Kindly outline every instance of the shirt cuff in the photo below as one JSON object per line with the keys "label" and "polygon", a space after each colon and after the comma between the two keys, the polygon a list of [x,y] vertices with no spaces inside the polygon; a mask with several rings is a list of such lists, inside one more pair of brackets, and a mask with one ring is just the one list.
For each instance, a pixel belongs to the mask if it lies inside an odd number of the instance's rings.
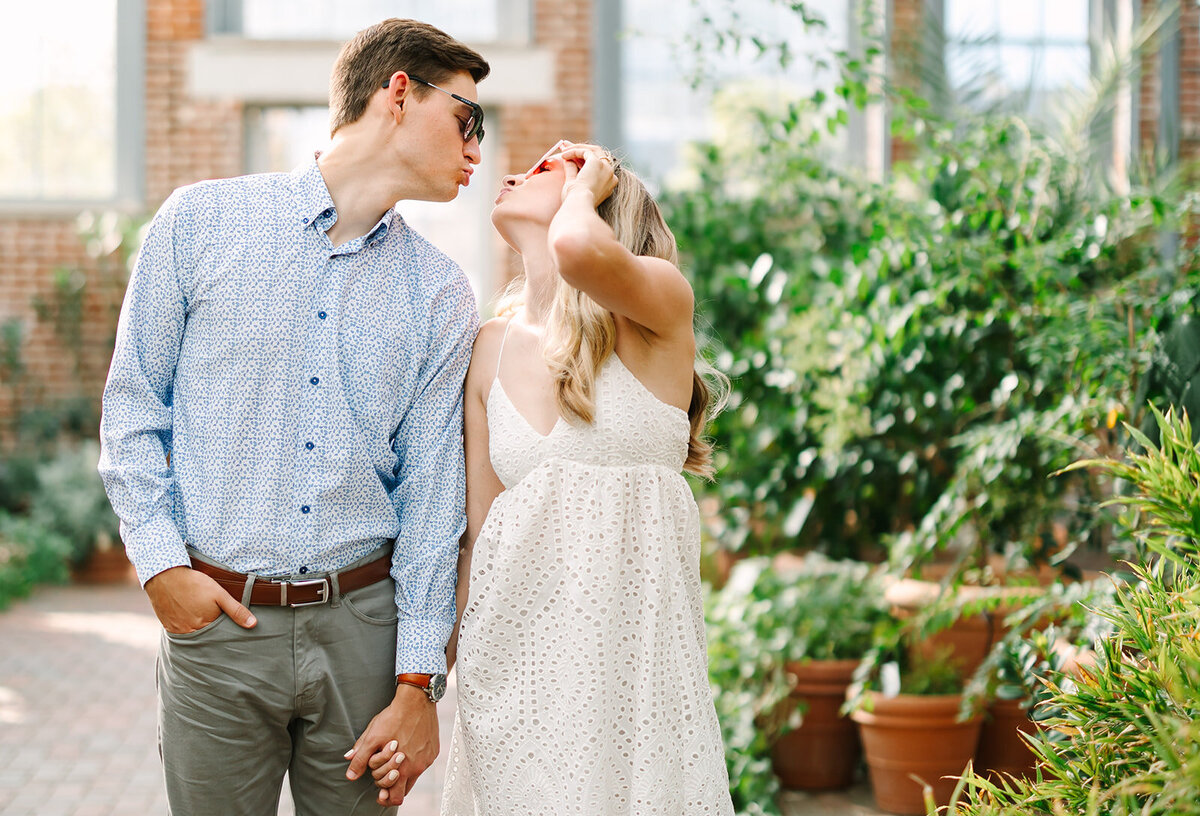
{"label": "shirt cuff", "polygon": [[453,624],[440,619],[427,619],[407,617],[400,617],[397,626],[396,673],[445,674],[447,669],[445,648],[453,629]]}
{"label": "shirt cuff", "polygon": [[184,543],[174,522],[165,516],[155,516],[133,529],[123,524],[122,532],[128,557],[135,567],[138,578],[142,586],[158,573],[177,566],[189,566],[191,562]]}

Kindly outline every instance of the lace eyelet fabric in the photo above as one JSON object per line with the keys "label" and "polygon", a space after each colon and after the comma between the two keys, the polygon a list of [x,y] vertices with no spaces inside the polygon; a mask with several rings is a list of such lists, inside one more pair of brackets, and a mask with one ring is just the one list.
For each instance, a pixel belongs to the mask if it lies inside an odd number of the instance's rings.
{"label": "lace eyelet fabric", "polygon": [[494,502],[476,541],[458,651],[458,709],[450,746],[442,816],[617,816],[732,816],[725,760],[709,685],[699,569],[699,516],[693,496],[681,474],[690,430],[685,411],[658,401],[613,354],[597,375],[595,422],[589,425],[560,421],[544,436],[528,425],[496,380],[487,401],[491,461],[506,488]]}

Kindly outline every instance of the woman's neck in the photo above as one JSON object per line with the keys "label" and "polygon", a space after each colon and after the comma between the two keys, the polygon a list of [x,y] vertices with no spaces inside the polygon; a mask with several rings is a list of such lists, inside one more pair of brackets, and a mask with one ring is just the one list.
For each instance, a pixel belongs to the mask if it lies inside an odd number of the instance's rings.
{"label": "woman's neck", "polygon": [[524,270],[524,285],[522,301],[522,319],[531,325],[544,326],[548,319],[553,303],[555,291],[555,272],[551,264],[549,252],[543,241],[533,245],[539,249],[531,250],[527,249],[521,253]]}

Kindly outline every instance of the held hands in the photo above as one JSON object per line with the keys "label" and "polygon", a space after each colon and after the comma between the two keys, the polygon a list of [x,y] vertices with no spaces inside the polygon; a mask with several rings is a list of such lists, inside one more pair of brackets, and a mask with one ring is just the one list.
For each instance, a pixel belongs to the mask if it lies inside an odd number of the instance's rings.
{"label": "held hands", "polygon": [[346,776],[350,779],[357,779],[369,769],[380,790],[377,799],[384,806],[400,805],[419,777],[435,760],[439,751],[439,737],[436,707],[420,689],[400,683],[392,703],[373,718],[355,744],[343,757],[351,761]]}
{"label": "held hands", "polygon": [[257,622],[251,611],[236,600],[209,576],[188,567],[181,566],[168,569],[152,577],[145,585],[145,590],[157,617],[167,632],[174,634],[186,634],[197,630],[211,623],[223,612],[242,628],[253,628]]}
{"label": "held hands", "polygon": [[562,148],[561,156],[563,160],[565,178],[562,190],[562,201],[566,201],[571,193],[578,190],[586,190],[591,193],[594,207],[605,201],[617,186],[614,161],[608,153],[598,146],[587,144],[576,144],[563,140],[559,144]]}

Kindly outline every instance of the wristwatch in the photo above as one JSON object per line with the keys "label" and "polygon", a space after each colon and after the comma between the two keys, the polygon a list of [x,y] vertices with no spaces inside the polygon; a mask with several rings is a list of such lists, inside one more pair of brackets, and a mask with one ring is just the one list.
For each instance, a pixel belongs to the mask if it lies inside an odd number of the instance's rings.
{"label": "wristwatch", "polygon": [[436,703],[444,696],[446,689],[446,674],[401,673],[396,676],[396,684],[407,684],[421,688],[432,702]]}

